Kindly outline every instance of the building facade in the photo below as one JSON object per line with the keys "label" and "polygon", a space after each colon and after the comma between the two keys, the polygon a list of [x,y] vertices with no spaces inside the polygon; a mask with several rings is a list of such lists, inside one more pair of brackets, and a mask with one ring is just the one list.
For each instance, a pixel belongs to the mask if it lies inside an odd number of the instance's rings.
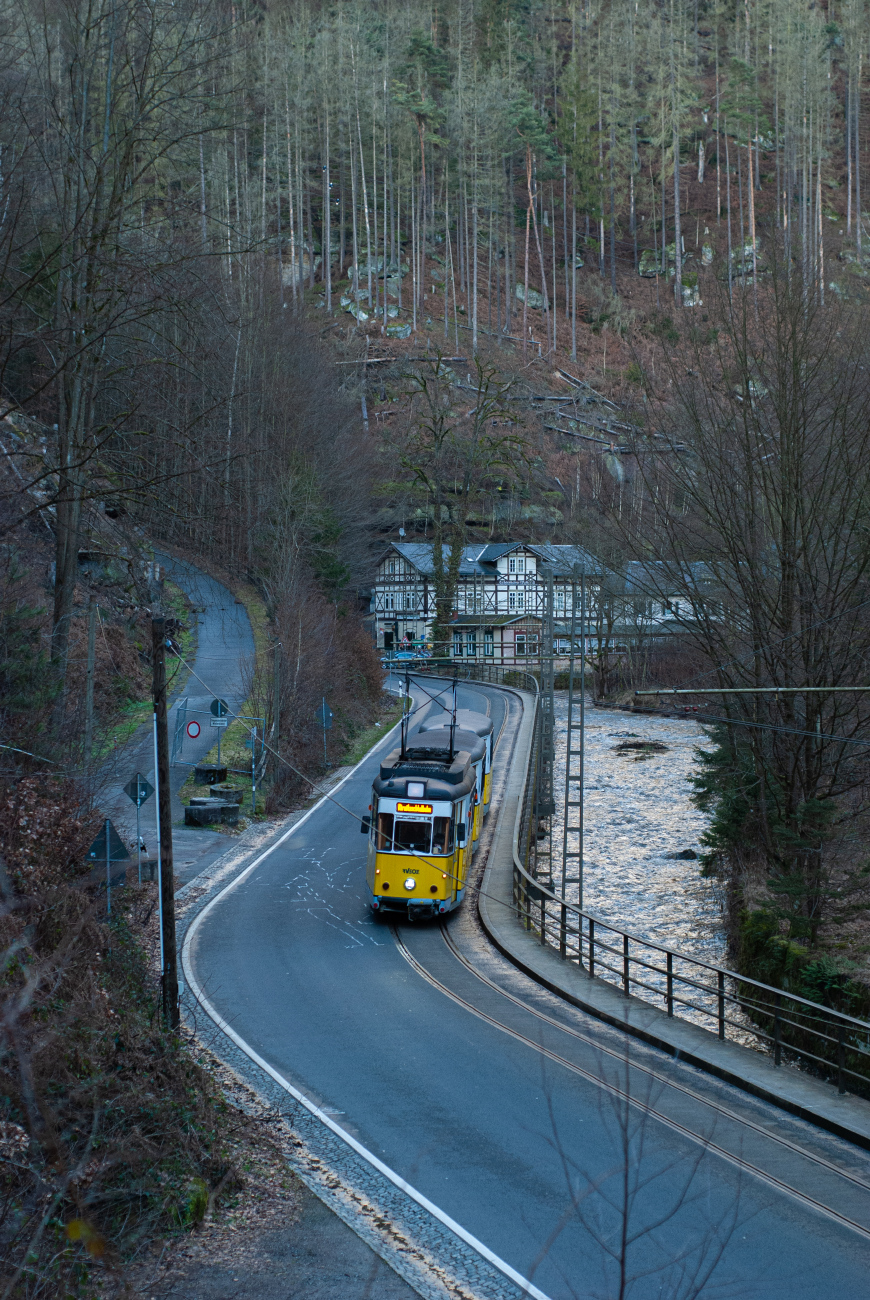
{"label": "building facade", "polygon": [[[554,632],[556,654],[569,654],[575,578],[585,573],[587,644],[614,647],[649,635],[662,636],[681,632],[696,619],[696,610],[683,594],[671,593],[661,566],[629,564],[622,574],[605,568],[596,558],[579,546],[513,542],[467,546],[463,552],[448,644],[434,648],[437,654],[518,665],[540,655],[541,628],[547,600],[547,569],[553,574]],[[430,643],[435,612],[431,542],[391,543],[378,563],[370,601],[378,647],[390,652],[409,642],[417,646]],[[578,631],[580,613],[578,597],[576,616]]]}

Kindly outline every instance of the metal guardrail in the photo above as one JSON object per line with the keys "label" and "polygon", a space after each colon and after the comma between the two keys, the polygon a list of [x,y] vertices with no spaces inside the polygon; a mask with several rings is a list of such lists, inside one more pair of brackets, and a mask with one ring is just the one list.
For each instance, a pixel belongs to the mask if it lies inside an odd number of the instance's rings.
{"label": "metal guardrail", "polygon": [[722,967],[674,950],[602,920],[557,894],[549,881],[539,878],[539,839],[549,833],[548,819],[538,816],[543,740],[538,677],[528,672],[491,665],[453,663],[438,665],[435,675],[527,689],[535,696],[534,728],[513,843],[513,904],[517,916],[528,930],[592,978],[599,977],[653,1004],[661,1003],[668,1016],[682,1016],[711,1029],[723,1041],[752,1039],[752,1045],[772,1057],[774,1066],[793,1062],[836,1082],[841,1095],[848,1080],[865,1096],[870,1088],[870,1023]]}
{"label": "metal guardrail", "polygon": [[662,1003],[669,1017],[690,1012],[723,1040],[752,1038],[755,1046],[771,1056],[776,1067],[788,1059],[837,1082],[839,1093],[845,1093],[847,1078],[859,1086],[856,1090],[866,1094],[870,1080],[870,1023],[639,936],[588,913],[556,893],[549,882],[536,878],[535,786],[540,762],[540,711],[536,708],[534,739],[528,759],[524,796],[519,810],[514,841],[513,905],[524,926],[588,974],[618,985],[626,996],[635,993],[646,1001]]}
{"label": "metal guardrail", "polygon": [[423,661],[424,667],[407,662],[393,667],[392,671],[399,675],[407,669],[413,675],[421,673],[425,676],[436,676],[465,681],[478,681],[491,684],[528,690],[537,696],[539,689],[538,677],[533,673],[525,669],[485,663],[478,661],[448,660],[438,660]]}

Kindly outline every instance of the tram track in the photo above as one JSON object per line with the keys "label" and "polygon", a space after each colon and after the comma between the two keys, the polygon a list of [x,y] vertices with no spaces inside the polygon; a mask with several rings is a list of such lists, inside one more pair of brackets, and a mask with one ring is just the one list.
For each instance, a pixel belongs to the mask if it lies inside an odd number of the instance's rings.
{"label": "tram track", "polygon": [[[592,1070],[574,1062],[477,1005],[447,985],[411,951],[395,924],[389,925],[400,954],[421,978],[468,1012],[611,1095],[647,1113],[677,1133],[728,1161],[735,1167],[861,1236],[870,1240],[870,1210],[867,1225],[842,1212],[680,1122]],[[859,1193],[870,1195],[870,1181],[814,1152],[678,1080],[634,1058],[630,1063],[630,1071],[702,1108],[714,1118],[735,1125],[737,1130],[750,1132],[781,1151],[849,1184]],[[625,1054],[557,1018],[500,985],[481,970],[460,949],[450,932],[452,923],[442,920],[438,926],[441,938],[452,957],[476,981],[518,1009],[549,1028],[625,1068],[627,1061]],[[476,865],[470,896],[483,875],[483,860]],[[505,707],[497,739],[501,739],[508,723],[509,709]],[[493,812],[498,817],[500,797],[495,798]],[[486,698],[490,692],[477,688],[476,693]],[[474,910],[475,929],[483,933]]]}
{"label": "tram track", "polygon": [[[390,924],[390,928],[400,954],[420,977],[466,1011],[526,1046],[545,1058],[586,1080],[610,1095],[657,1120],[666,1127],[725,1160],[731,1165],[870,1241],[870,1228],[765,1170],[669,1116],[649,1102],[549,1048],[484,1010],[448,986],[423,965],[407,946],[396,925]],[[670,1089],[681,1092],[696,1102],[739,1125],[754,1130],[766,1139],[850,1182],[861,1190],[870,1193],[870,1184],[796,1145],[741,1117],[684,1086],[632,1061],[630,1069],[639,1071]],[[613,1051],[569,1028],[505,991],[474,968],[446,938],[443,923],[440,928],[448,948],[464,967],[481,982],[537,1018],[624,1064],[626,1060]]]}
{"label": "tram track", "polygon": [[[813,1134],[797,1120],[770,1117],[786,1140],[766,1130],[764,1103],[749,1102],[747,1121],[725,1083],[697,1083],[691,1068],[634,1045],[525,978],[490,945],[480,926],[474,899],[507,793],[521,704],[516,692],[460,682],[477,710],[487,701],[500,741],[492,791],[493,814],[485,822],[466,901],[446,926],[391,924],[360,911],[357,818],[336,819],[334,801],[322,800],[232,881],[220,882],[184,942],[190,991],[227,1041],[230,1063],[285,1112],[311,1155],[315,1189],[342,1215],[346,1188],[356,1197],[353,1224],[366,1238],[371,1224],[394,1226],[398,1248],[372,1235],[374,1248],[433,1300],[444,1300],[444,1292],[502,1300],[519,1293],[563,1300],[578,1293],[570,1280],[599,1265],[582,1218],[566,1218],[566,1169],[583,1170],[592,1193],[624,1158],[608,1114],[648,1116],[655,1142],[641,1143],[642,1172],[669,1195],[680,1192],[683,1161],[691,1183],[707,1154],[714,1158],[699,1179],[698,1192],[715,1223],[740,1209],[740,1231],[729,1236],[722,1280],[739,1279],[740,1294],[769,1300],[811,1300],[834,1285],[840,1295],[863,1295],[870,1221],[864,1166],[844,1143],[812,1156]],[[679,1259],[692,1245],[697,1224],[688,1202],[657,1231],[654,1249]],[[377,754],[346,775],[341,805],[349,813],[368,802]],[[645,1236],[634,1264],[647,1270],[651,1258]]]}

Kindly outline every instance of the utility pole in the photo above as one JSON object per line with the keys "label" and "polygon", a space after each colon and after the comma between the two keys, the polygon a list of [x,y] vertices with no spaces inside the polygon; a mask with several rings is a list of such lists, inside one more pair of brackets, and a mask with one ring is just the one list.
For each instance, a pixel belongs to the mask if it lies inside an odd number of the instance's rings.
{"label": "utility pole", "polygon": [[165,652],[166,637],[165,616],[152,617],[152,646],[153,692],[155,720],[156,776],[160,834],[160,905],[163,942],[161,980],[163,1017],[168,1029],[177,1029],[180,1022],[174,896],[174,877],[169,749]]}
{"label": "utility pole", "polygon": [[86,673],[84,748],[84,766],[86,770],[90,769],[92,755],[94,724],[94,688],[95,666],[95,640],[97,607],[92,595],[89,602]]}
{"label": "utility pole", "polygon": [[273,748],[278,749],[280,737],[281,705],[281,642],[276,642],[274,649],[273,689],[272,714],[272,731],[271,736]]}

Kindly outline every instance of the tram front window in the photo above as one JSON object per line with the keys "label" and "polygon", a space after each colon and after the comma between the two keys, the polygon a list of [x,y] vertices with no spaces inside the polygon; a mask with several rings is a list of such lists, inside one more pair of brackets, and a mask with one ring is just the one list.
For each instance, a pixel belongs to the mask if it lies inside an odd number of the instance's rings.
{"label": "tram front window", "polygon": [[427,821],[405,820],[396,820],[394,834],[394,846],[396,851],[410,851],[428,853],[430,849],[431,823]]}

